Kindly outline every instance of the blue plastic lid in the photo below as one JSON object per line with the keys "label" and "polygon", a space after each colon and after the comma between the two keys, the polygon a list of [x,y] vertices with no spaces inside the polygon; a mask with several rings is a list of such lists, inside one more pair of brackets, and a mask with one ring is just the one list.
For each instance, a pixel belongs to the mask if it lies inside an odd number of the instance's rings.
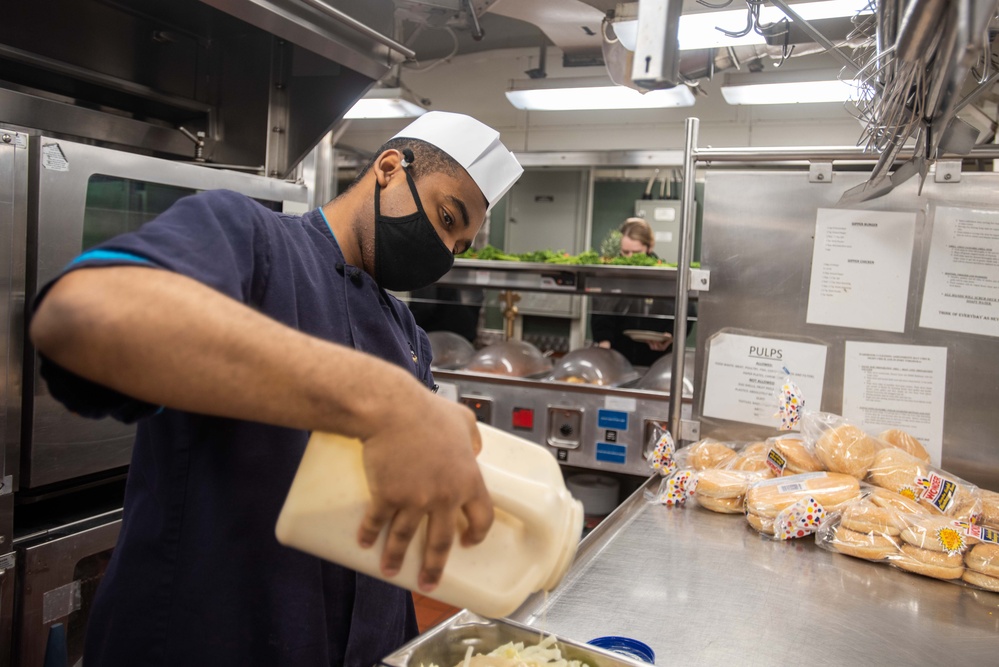
{"label": "blue plastic lid", "polygon": [[619,636],[606,636],[596,638],[589,641],[588,644],[614,652],[631,658],[635,658],[650,664],[655,664],[655,654],[651,647],[640,641],[631,638]]}

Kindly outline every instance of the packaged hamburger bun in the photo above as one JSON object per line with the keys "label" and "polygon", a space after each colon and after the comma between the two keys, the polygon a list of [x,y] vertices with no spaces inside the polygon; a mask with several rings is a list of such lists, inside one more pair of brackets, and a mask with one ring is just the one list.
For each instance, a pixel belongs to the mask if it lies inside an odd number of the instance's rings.
{"label": "packaged hamburger bun", "polygon": [[[879,488],[866,488],[862,498],[847,504],[838,511],[830,513],[817,532],[816,543],[824,549],[876,562],[886,562],[898,569],[925,576],[999,592],[999,531],[930,512],[910,499]],[[913,507],[917,513],[906,513]]]}
{"label": "packaged hamburger bun", "polygon": [[850,475],[858,479],[863,479],[867,474],[881,444],[858,427],[849,423],[843,418],[825,413],[806,413],[803,419],[803,428],[814,431],[813,450],[816,458],[826,470]]}
{"label": "packaged hamburger bun", "polygon": [[999,592],[999,578],[986,575],[971,569],[967,568],[962,575],[962,580],[970,585],[994,592]]}
{"label": "packaged hamburger bun", "polygon": [[698,503],[706,509],[722,513],[735,514],[744,514],[744,496],[750,486],[764,478],[763,474],[749,471],[718,469],[708,469],[693,473],[694,480],[694,496]]}
{"label": "packaged hamburger bun", "polygon": [[960,579],[965,572],[965,568],[960,554],[953,555],[938,551],[919,548],[909,544],[902,544],[899,554],[890,560],[890,564],[900,569],[930,577],[947,580]]}
{"label": "packaged hamburger bun", "polygon": [[770,447],[766,442],[757,442],[749,443],[737,451],[737,456],[731,459],[724,467],[731,470],[738,470],[757,473],[765,479],[776,476],[768,463],[767,457]]}
{"label": "packaged hamburger bun", "polygon": [[767,480],[753,485],[746,493],[746,504],[747,520],[754,528],[758,525],[766,528],[758,532],[783,540],[801,538],[816,532],[830,511],[859,496],[860,492],[859,482],[851,476],[834,473],[816,472]]}
{"label": "packaged hamburger bun", "polygon": [[999,578],[999,545],[988,543],[982,543],[973,546],[965,555],[965,565],[969,569],[984,575],[991,577]]}
{"label": "packaged hamburger bun", "polygon": [[900,522],[897,517],[897,513],[891,509],[883,508],[866,498],[849,504],[840,509],[840,525],[849,530],[867,534],[876,534],[888,537],[895,537],[901,534]]}
{"label": "packaged hamburger bun", "polygon": [[736,452],[734,448],[714,439],[707,438],[677,451],[677,459],[680,467],[688,467],[697,471],[714,468],[720,468],[736,457]]}
{"label": "packaged hamburger bun", "polygon": [[768,448],[767,459],[775,474],[785,476],[826,470],[822,463],[817,459],[807,445],[803,435],[790,433],[770,438],[767,441]]}
{"label": "packaged hamburger bun", "polygon": [[758,532],[764,535],[770,536],[774,536],[774,520],[769,518],[763,517],[747,511],[746,515],[746,519],[750,526]]}
{"label": "packaged hamburger bun", "polygon": [[817,535],[816,540],[819,545],[832,551],[855,557],[873,561],[880,561],[885,560],[897,554],[899,550],[898,540],[893,537],[875,532],[860,532],[847,528],[840,522],[830,521],[821,526]]}
{"label": "packaged hamburger bun", "polygon": [[880,433],[877,437],[881,441],[885,442],[894,447],[902,450],[929,465],[931,459],[929,454],[918,440],[908,433],[900,429],[889,429]]}
{"label": "packaged hamburger bun", "polygon": [[736,470],[708,469],[693,474],[696,480],[695,491],[695,496],[702,496],[725,499],[742,498],[752,484],[761,480],[761,476],[756,473]]}
{"label": "packaged hamburger bun", "polygon": [[776,518],[777,514],[800,500],[811,497],[827,508],[833,508],[860,496],[860,486],[858,480],[851,476],[839,473],[816,472],[777,478],[756,483],[747,491],[746,498],[747,511],[771,519]]}
{"label": "packaged hamburger bun", "polygon": [[921,493],[916,484],[917,479],[927,478],[929,465],[925,462],[898,448],[888,447],[877,452],[870,467],[867,481],[876,486],[893,491],[916,500]]}
{"label": "packaged hamburger bun", "polygon": [[948,517],[920,515],[902,515],[902,528],[900,532],[900,537],[903,542],[918,548],[929,551],[945,552],[952,555],[964,553],[970,546],[980,543],[978,539],[966,533],[961,527],[954,525],[955,521]]}
{"label": "packaged hamburger bun", "polygon": [[999,493],[989,490],[979,489],[979,493],[981,504],[981,516],[983,524],[999,529]]}
{"label": "packaged hamburger bun", "polygon": [[743,497],[729,498],[718,498],[707,496],[697,495],[695,491],[695,498],[702,507],[711,511],[726,514],[743,514]]}

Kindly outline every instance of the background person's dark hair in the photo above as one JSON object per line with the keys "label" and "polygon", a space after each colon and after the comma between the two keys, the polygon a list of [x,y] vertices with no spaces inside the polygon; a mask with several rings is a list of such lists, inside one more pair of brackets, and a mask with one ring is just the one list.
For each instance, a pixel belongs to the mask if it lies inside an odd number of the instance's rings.
{"label": "background person's dark hair", "polygon": [[464,169],[448,154],[430,143],[417,139],[398,137],[390,140],[379,148],[375,154],[358,174],[347,190],[353,188],[366,174],[370,170],[378,156],[387,150],[395,149],[401,152],[406,148],[412,149],[414,158],[412,165],[407,168],[414,180],[418,180],[424,175],[434,173],[444,173],[450,176],[456,175]]}

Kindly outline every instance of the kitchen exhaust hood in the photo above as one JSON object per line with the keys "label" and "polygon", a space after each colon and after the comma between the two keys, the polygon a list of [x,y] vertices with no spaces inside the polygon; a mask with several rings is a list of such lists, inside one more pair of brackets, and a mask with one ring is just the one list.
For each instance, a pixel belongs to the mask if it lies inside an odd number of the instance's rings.
{"label": "kitchen exhaust hood", "polygon": [[9,4],[0,23],[0,122],[174,159],[259,171],[284,178],[374,82],[413,53],[387,36],[393,31],[393,0],[369,0],[363,3],[340,0],[173,0],[36,0]]}

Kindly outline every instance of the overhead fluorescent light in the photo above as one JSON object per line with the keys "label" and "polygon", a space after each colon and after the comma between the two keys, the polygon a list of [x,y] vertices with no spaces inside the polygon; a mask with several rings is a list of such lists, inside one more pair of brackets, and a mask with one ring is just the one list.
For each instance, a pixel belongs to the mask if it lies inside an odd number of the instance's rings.
{"label": "overhead fluorescent light", "polygon": [[397,88],[374,88],[370,90],[348,110],[343,118],[347,119],[402,118],[420,116],[428,110],[419,104],[403,89]]}
{"label": "overhead fluorescent light", "polygon": [[853,80],[827,80],[817,81],[751,84],[747,85],[721,86],[721,92],[726,102],[731,105],[765,105],[843,102],[857,98],[857,87]]}
{"label": "overhead fluorescent light", "polygon": [[630,109],[672,108],[694,106],[694,96],[687,86],[681,85],[671,89],[649,91],[644,94],[630,88],[614,85],[608,79],[576,78],[566,78],[517,81],[513,83],[514,89],[505,93],[510,103],[518,109],[550,111]]}
{"label": "overhead fluorescent light", "polygon": [[[747,10],[717,11],[683,15],[680,19],[678,34],[680,50],[690,50],[748,45],[761,45],[766,43],[764,37],[753,31],[742,37],[729,37],[716,28],[737,32],[745,29]],[[807,21],[855,16],[859,13],[872,13],[869,0],[824,0],[817,2],[795,3],[791,7]],[[637,19],[613,22],[614,31],[625,48],[635,51],[638,24]],[[778,7],[764,6],[760,10],[760,22],[765,24],[779,21],[786,16]]]}

